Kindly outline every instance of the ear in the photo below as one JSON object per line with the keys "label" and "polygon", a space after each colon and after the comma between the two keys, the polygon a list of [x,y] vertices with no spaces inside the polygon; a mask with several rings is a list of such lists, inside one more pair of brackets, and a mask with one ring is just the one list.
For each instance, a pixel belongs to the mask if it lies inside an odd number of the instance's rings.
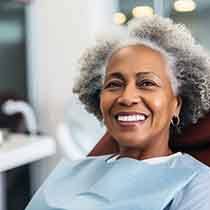
{"label": "ear", "polygon": [[176,97],[177,101],[176,108],[175,109],[175,113],[173,113],[177,116],[179,116],[181,110],[182,104],[182,98],[179,96]]}

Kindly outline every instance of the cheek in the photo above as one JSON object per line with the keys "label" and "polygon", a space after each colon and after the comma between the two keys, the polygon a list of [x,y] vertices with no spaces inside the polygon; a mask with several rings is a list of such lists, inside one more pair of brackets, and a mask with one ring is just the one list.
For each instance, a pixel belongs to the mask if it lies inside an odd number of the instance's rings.
{"label": "cheek", "polygon": [[165,100],[162,100],[164,99],[160,96],[161,97],[156,97],[155,99],[151,101],[151,105],[154,111],[159,111],[163,110],[166,106],[166,104]]}
{"label": "cheek", "polygon": [[165,96],[160,96],[155,98],[155,99],[151,101],[151,106],[153,110],[153,112],[157,114],[161,114],[163,118],[163,114],[168,115],[169,119],[171,117],[169,116],[172,111],[172,102],[171,102],[173,99],[169,97],[167,97],[164,95]]}
{"label": "cheek", "polygon": [[111,111],[114,103],[115,103],[116,99],[116,98],[115,94],[111,94],[107,92],[103,92],[102,94],[101,92],[100,99],[100,108],[103,118],[106,119],[108,118]]}
{"label": "cheek", "polygon": [[110,101],[108,95],[105,93],[101,93],[100,98],[100,109],[104,119],[104,117],[105,117],[108,110],[110,106]]}
{"label": "cheek", "polygon": [[162,100],[161,99],[157,99],[153,101],[152,100],[152,105],[154,110],[161,110],[161,109],[163,106],[164,105]]}

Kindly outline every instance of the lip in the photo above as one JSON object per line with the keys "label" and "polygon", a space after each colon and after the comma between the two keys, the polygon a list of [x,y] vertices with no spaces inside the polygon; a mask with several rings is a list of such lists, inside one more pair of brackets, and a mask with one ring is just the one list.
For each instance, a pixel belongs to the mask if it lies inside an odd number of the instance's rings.
{"label": "lip", "polygon": [[119,112],[114,114],[115,119],[118,115],[126,116],[129,115],[144,115],[147,119],[148,115],[148,114],[141,112],[135,112],[131,111],[133,112]]}
{"label": "lip", "polygon": [[[120,127],[129,128],[138,126],[144,124],[148,117],[148,114],[146,114],[142,112],[137,112],[134,111],[130,112],[119,112],[115,114],[114,115],[116,121],[119,126],[120,124]],[[128,121],[130,122],[121,121],[117,120],[117,118],[120,114],[121,116],[134,115],[143,115],[147,118],[146,119],[142,121],[138,120],[140,121]]]}

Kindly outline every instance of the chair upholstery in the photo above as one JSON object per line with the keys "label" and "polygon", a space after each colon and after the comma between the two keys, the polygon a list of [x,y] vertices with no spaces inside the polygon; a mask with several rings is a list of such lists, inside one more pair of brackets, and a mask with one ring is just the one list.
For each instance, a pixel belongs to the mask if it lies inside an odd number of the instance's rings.
{"label": "chair upholstery", "polygon": [[[188,126],[182,133],[182,135],[177,138],[173,145],[173,150],[176,151],[180,151],[188,153],[195,157],[197,159],[209,166],[210,166],[210,113],[208,113],[205,117],[199,120],[197,124]],[[107,132],[99,141],[96,145],[88,155],[89,156],[95,156],[109,154],[118,152],[118,146],[116,142],[111,135]]]}

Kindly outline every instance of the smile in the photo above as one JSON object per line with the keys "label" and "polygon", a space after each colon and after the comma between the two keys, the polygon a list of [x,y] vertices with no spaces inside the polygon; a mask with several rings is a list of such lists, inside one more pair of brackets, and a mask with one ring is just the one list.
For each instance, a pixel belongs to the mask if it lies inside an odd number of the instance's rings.
{"label": "smile", "polygon": [[147,117],[145,114],[139,113],[118,113],[116,116],[116,120],[119,122],[133,123],[137,122],[144,121],[148,118]]}
{"label": "smile", "polygon": [[129,122],[139,121],[143,121],[147,118],[143,115],[135,115],[121,116],[119,115],[117,118],[118,121]]}

